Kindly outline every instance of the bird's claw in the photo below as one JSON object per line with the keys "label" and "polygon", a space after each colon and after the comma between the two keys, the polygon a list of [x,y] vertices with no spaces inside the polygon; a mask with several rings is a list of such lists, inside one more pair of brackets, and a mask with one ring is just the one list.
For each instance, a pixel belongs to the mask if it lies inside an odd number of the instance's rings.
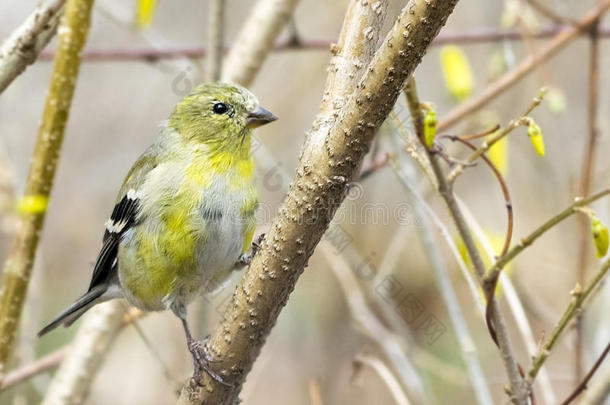
{"label": "bird's claw", "polygon": [[239,257],[237,264],[239,266],[249,266],[253,258],[256,254],[261,248],[262,241],[264,240],[265,234],[261,233],[256,240],[257,241],[252,241],[251,244],[250,251],[243,254]]}
{"label": "bird's claw", "polygon": [[194,363],[194,374],[193,378],[197,384],[201,384],[201,377],[204,370],[212,379],[221,384],[228,387],[232,387],[232,385],[224,381],[224,379],[210,368],[210,363],[215,363],[219,361],[215,360],[207,348],[207,342],[211,339],[208,335],[203,341],[191,340],[188,344],[188,348],[193,357]]}
{"label": "bird's claw", "polygon": [[261,245],[265,237],[265,233],[261,233],[257,238],[256,241],[252,241],[251,244],[251,249],[253,257],[261,248]]}

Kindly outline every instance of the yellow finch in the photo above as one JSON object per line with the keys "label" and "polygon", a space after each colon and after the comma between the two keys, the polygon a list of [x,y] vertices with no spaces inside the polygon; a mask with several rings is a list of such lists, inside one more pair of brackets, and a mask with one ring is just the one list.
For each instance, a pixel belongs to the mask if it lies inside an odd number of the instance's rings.
{"label": "yellow finch", "polygon": [[95,304],[114,298],[124,298],[131,304],[145,311],[171,310],[182,321],[189,349],[194,358],[196,376],[205,370],[218,380],[223,381],[208,369],[209,356],[203,343],[192,339],[186,319],[186,306],[203,290],[209,292],[219,288],[235,268],[248,263],[248,252],[255,228],[255,213],[258,202],[253,180],[254,167],[251,152],[251,130],[277,119],[274,115],[260,106],[255,96],[244,88],[233,84],[215,83],[201,85],[177,104],[169,119],[163,123],[159,138],[140,156],[127,175],[120,190],[103,238],[103,244],[96,261],[88,291],[38,333],[43,335],[61,324],[68,326]]}

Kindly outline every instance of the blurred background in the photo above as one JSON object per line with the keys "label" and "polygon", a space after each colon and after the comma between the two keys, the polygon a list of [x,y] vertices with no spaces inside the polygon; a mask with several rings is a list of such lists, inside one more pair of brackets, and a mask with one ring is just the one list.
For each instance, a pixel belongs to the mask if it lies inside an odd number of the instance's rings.
{"label": "blurred background", "polygon": [[[418,236],[419,219],[395,170],[387,164],[354,186],[325,241],[341,245],[314,254],[253,369],[241,394],[245,404],[351,404],[392,403],[394,399],[383,380],[371,367],[353,361],[363,356],[379,359],[396,373],[386,354],[352,314],[344,293],[363,295],[372,314],[401,340],[403,355],[412,362],[430,403],[474,403],[474,395],[450,318]],[[205,77],[203,59],[177,59],[167,60],[85,60],[81,68],[60,162],[23,317],[16,364],[26,364],[69,343],[79,326],[59,329],[38,341],[34,334],[86,288],[118,187],[131,164],[156,137],[159,122],[167,118],[176,102]],[[571,203],[577,193],[587,132],[587,97],[589,42],[583,37],[448,133],[475,133],[520,116],[543,85],[550,89],[546,101],[531,114],[543,130],[547,155],[537,156],[522,127],[513,132],[498,155],[511,193],[515,216],[514,243]],[[318,109],[325,82],[329,54],[327,45],[313,49],[291,49],[271,54],[251,88],[263,105],[281,119],[257,131],[254,155],[257,161],[261,208],[258,232],[264,232],[288,188],[304,137]],[[137,322],[150,344],[129,326],[117,338],[92,386],[87,404],[174,403],[179,384],[193,372],[181,325],[171,313],[153,313]],[[536,341],[547,335],[566,307],[575,284],[580,242],[577,218],[571,218],[544,236],[510,265],[509,275],[527,315]],[[145,47],[197,47],[206,44],[207,1],[159,1],[150,28],[135,29],[136,2],[97,0],[86,50],[135,49]],[[43,56],[0,96],[0,192],[5,201],[22,192],[53,66]],[[520,0],[461,1],[440,35],[475,33],[480,29],[535,31],[555,24]],[[437,253],[443,257],[495,402],[504,404],[506,376],[498,353],[492,342],[454,257],[439,235]],[[547,39],[457,44],[472,73],[473,95],[547,43]],[[490,240],[502,242],[506,225],[504,201],[498,184],[483,164],[468,170],[456,183],[456,189]],[[302,0],[293,19],[301,40],[336,41],[348,1]],[[592,190],[608,187],[610,94],[610,41],[600,40],[599,131]],[[460,102],[445,83],[440,46],[433,46],[415,72],[421,99],[434,103],[440,119]],[[585,314],[585,370],[590,367],[610,338],[610,290],[607,283],[591,302]],[[573,335],[568,331],[546,363],[554,394],[561,400],[575,387]],[[189,315],[197,325],[197,335],[202,338],[213,330],[232,291],[232,284],[218,294],[193,303]],[[49,372],[0,394],[0,404],[39,403],[52,376]],[[0,20],[0,38],[6,38],[36,6],[36,1],[4,0]],[[229,47],[250,11],[251,0],[227,0],[226,43]],[[413,185],[455,236],[444,206],[428,182],[417,172]],[[409,161],[396,146],[397,123],[391,122],[381,128],[374,158],[389,152]],[[539,0],[562,15],[579,19],[596,1]],[[3,262],[10,247],[14,225],[9,208],[1,218],[0,258]],[[511,315],[506,315],[520,362],[528,367],[530,358]],[[357,289],[338,279],[334,265],[348,264]],[[610,219],[609,201],[603,200],[592,206],[606,224]],[[405,1],[390,1],[384,34]],[[599,266],[592,243],[588,244],[588,276]],[[409,128],[406,106],[401,98],[395,114]],[[467,151],[447,143],[447,152],[459,159],[468,156]],[[56,39],[47,47],[46,54],[55,49]]]}

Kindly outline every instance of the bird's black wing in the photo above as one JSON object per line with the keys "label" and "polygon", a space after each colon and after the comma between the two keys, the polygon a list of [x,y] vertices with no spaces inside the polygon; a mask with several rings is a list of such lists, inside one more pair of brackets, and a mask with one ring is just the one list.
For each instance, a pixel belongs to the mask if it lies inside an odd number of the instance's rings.
{"label": "bird's black wing", "polygon": [[115,206],[109,220],[106,225],[106,229],[103,240],[103,245],[98,255],[93,272],[92,279],[88,291],[91,291],[96,286],[106,282],[116,266],[119,243],[123,234],[135,224],[140,205],[139,200],[136,196],[134,191],[130,190]]}
{"label": "bird's black wing", "polygon": [[88,292],[97,286],[105,283],[115,276],[117,267],[117,257],[120,241],[125,232],[137,224],[140,202],[137,192],[143,184],[149,172],[158,165],[159,145],[153,144],[141,155],[130,169],[120,190],[110,219],[107,223],[103,241],[103,245],[96,261]]}

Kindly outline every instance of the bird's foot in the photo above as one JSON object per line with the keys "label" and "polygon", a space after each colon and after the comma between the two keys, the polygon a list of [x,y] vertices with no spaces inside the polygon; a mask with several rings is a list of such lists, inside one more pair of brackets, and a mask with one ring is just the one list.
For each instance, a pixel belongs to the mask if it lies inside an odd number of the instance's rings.
{"label": "bird's foot", "polygon": [[237,264],[238,267],[245,266],[249,266],[253,258],[256,254],[261,248],[262,241],[264,240],[265,234],[261,233],[256,240],[257,241],[252,241],[250,251],[243,254],[239,257]]}
{"label": "bird's foot", "polygon": [[218,361],[214,359],[207,348],[207,344],[210,339],[209,335],[202,341],[200,341],[193,339],[187,342],[189,350],[193,357],[194,363],[194,373],[193,377],[196,383],[200,385],[202,374],[204,371],[213,379],[219,383],[228,387],[232,387],[232,385],[224,381],[224,379],[210,368],[210,364]]}
{"label": "bird's foot", "polygon": [[251,244],[251,249],[253,253],[254,254],[255,254],[260,250],[261,246],[262,243],[265,237],[265,233],[261,233],[257,238],[255,242],[254,240]]}

